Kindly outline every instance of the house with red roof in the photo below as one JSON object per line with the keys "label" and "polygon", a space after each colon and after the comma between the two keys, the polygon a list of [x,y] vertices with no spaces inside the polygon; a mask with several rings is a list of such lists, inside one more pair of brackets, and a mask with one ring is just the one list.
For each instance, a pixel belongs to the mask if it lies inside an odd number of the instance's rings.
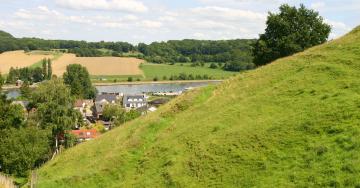
{"label": "house with red roof", "polygon": [[81,141],[86,141],[91,140],[95,138],[99,135],[97,131],[98,130],[92,129],[90,130],[71,130],[70,133],[76,136],[78,140],[78,141],[83,142]]}

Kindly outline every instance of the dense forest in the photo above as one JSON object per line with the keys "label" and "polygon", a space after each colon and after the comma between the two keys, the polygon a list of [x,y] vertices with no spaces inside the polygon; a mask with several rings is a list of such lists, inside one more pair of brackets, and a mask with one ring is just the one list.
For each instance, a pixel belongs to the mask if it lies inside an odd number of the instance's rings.
{"label": "dense forest", "polygon": [[[232,60],[236,56],[239,51],[251,52],[251,46],[256,40],[241,39],[235,40],[214,41],[196,40],[191,40],[187,39],[185,40],[173,40],[166,42],[155,42],[149,45],[141,43],[138,46],[138,50],[143,54],[148,57],[152,57],[156,61],[155,57],[158,56],[164,57],[163,61],[164,60],[170,62],[194,62],[198,61],[207,62],[226,62]],[[159,61],[158,63],[164,63]]]}
{"label": "dense forest", "polygon": [[106,42],[102,41],[98,42],[93,42],[66,40],[46,40],[35,38],[14,38],[11,34],[1,31],[0,32],[0,53],[7,51],[18,50],[23,50],[27,51],[34,50],[49,50],[58,49],[64,52],[73,53],[80,57],[121,56],[133,56],[147,60],[149,62],[163,64],[173,64],[177,62],[186,63],[193,63],[194,67],[206,62],[214,62],[219,64],[215,66],[221,67],[226,70],[235,71],[245,70],[254,68],[252,53],[252,45],[257,41],[252,39],[222,40],[218,41],[200,40],[173,40],[165,42],[154,42],[148,45],[143,43],[141,43],[136,46],[126,42]]}
{"label": "dense forest", "polygon": [[47,40],[35,38],[15,38],[10,34],[0,30],[0,53],[7,51],[18,50],[23,50],[27,51],[32,50],[47,50],[58,49],[67,50],[75,53],[79,56],[102,56],[104,52],[98,49],[107,49],[115,52],[122,53],[126,53],[135,50],[135,48],[132,44],[124,42],[103,42],[105,41],[97,42],[76,41],[72,40]]}

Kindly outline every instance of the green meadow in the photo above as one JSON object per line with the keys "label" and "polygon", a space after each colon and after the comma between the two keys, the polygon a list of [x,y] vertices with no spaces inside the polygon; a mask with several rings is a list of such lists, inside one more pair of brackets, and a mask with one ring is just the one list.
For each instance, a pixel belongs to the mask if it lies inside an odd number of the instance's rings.
{"label": "green meadow", "polygon": [[178,63],[174,65],[161,64],[157,64],[145,63],[141,65],[141,69],[142,69],[146,78],[151,80],[155,77],[157,77],[161,79],[165,76],[168,78],[173,75],[178,75],[182,73],[186,73],[187,75],[191,74],[194,76],[199,75],[204,76],[202,75],[207,75],[213,77],[213,79],[225,79],[237,74],[239,73],[237,72],[225,71],[219,68],[217,69],[212,69],[207,66],[209,65],[207,65],[203,67],[199,66],[195,67],[190,67],[191,63],[186,63],[182,64]]}
{"label": "green meadow", "polygon": [[160,81],[168,80],[172,76],[180,76],[178,75],[184,73],[187,75],[192,75],[195,77],[198,75],[202,77],[205,75],[212,79],[217,79],[221,80],[226,79],[232,76],[239,74],[239,72],[224,71],[220,68],[214,69],[209,68],[210,64],[208,63],[203,67],[199,66],[195,67],[191,67],[191,63],[177,63],[174,65],[162,64],[144,63],[140,65],[140,67],[144,74],[142,75],[92,75],[91,78],[94,83],[109,83],[124,82],[128,81],[128,78],[131,77],[133,82],[140,81],[153,81],[155,77]]}

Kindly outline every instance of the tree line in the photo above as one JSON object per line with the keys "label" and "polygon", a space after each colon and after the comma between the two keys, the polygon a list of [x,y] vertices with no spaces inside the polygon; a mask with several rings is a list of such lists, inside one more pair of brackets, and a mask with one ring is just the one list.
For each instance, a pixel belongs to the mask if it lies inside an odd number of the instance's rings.
{"label": "tree line", "polygon": [[[197,40],[171,40],[167,42],[154,42],[149,45],[142,43],[135,45],[124,42],[106,42],[102,41],[98,42],[93,42],[66,40],[47,40],[35,38],[15,38],[10,34],[0,31],[0,53],[7,51],[18,50],[23,50],[27,51],[32,50],[48,50],[59,49],[63,52],[73,53],[80,57],[90,57],[113,56],[118,57],[125,53],[132,52],[141,52],[136,57],[141,58],[153,63],[169,63],[169,64],[177,62],[187,63],[192,62],[216,62],[232,64],[235,60],[238,64],[248,65],[242,67],[252,67],[252,58],[251,49],[256,40],[252,39],[225,40],[221,41]],[[232,70],[231,66],[224,70]]]}
{"label": "tree line", "polygon": [[[145,59],[149,62],[162,64],[166,63],[171,64],[178,62],[186,63],[207,62],[225,63],[224,70],[233,71],[239,71],[252,69],[269,63],[279,58],[288,56],[319,44],[326,42],[332,27],[325,23],[323,18],[315,11],[307,8],[301,4],[299,8],[285,4],[280,6],[279,11],[275,13],[269,12],[266,23],[265,33],[259,35],[259,39],[248,39],[226,40],[215,41],[207,40],[172,40],[165,42],[154,42],[148,45],[140,42],[137,46],[124,42],[93,42],[66,40],[46,40],[34,38],[22,38],[18,39],[5,32],[0,31],[0,52],[22,49],[23,50],[36,50],[65,49],[69,52],[75,53],[78,56],[87,56],[91,57],[108,55],[113,56],[120,56],[124,53],[134,51],[141,52],[137,57]],[[111,52],[105,52],[99,49],[106,49]]]}
{"label": "tree line", "polygon": [[70,52],[74,53],[79,56],[97,56],[106,55],[99,49],[105,49],[113,51],[112,55],[116,55],[129,52],[135,50],[135,46],[129,43],[125,42],[104,42],[106,41],[94,42],[79,41],[69,40],[47,40],[36,38],[15,38],[10,34],[0,30],[0,53],[7,52],[5,51],[22,50],[28,51],[35,50],[43,50],[47,51],[55,49],[65,50],[64,53],[67,49]]}
{"label": "tree line", "polygon": [[11,84],[15,84],[17,80],[21,80],[22,81],[30,84],[40,82],[46,80],[50,80],[52,76],[52,64],[51,59],[43,59],[41,63],[42,63],[42,67],[37,67],[31,68],[33,67],[15,68],[11,67],[9,71],[9,73],[6,80],[6,83]]}
{"label": "tree line", "polygon": [[[243,65],[241,68],[249,69],[254,67],[252,60],[252,46],[256,40],[252,39],[223,40],[219,41],[200,40],[173,40],[165,42],[155,42],[148,45],[141,43],[138,46],[138,50],[144,55],[144,59],[150,62],[161,64],[167,63],[172,64],[177,62],[186,63],[203,63],[212,62],[232,64],[239,64]],[[226,66],[225,70],[234,71],[240,71],[240,69],[233,69],[233,66]]]}

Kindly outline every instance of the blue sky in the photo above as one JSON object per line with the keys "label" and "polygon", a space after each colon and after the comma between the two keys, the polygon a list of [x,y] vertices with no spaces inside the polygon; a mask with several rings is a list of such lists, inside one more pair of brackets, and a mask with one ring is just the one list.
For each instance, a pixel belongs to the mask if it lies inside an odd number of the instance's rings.
{"label": "blue sky", "polygon": [[345,34],[360,23],[360,0],[346,0],[342,1],[334,0],[323,1],[273,0],[181,0],[177,1],[173,0],[32,0],[0,0],[0,29],[9,32],[17,37],[37,37],[49,39],[66,39],[96,41],[126,41],[131,43],[160,41],[189,38],[200,39],[212,39],[256,38],[259,34],[264,32],[266,17],[269,11],[276,12],[281,4],[286,3],[297,6],[302,3],[308,7],[319,11],[326,22],[333,26],[333,30],[330,37],[335,38]]}

